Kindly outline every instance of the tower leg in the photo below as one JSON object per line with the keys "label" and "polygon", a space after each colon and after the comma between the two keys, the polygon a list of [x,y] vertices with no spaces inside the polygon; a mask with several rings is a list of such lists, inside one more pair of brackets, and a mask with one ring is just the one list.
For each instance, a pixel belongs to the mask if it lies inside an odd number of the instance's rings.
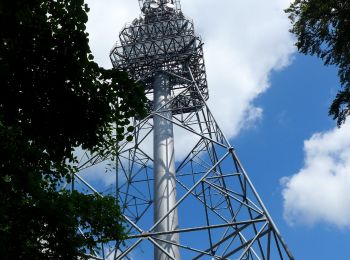
{"label": "tower leg", "polygon": [[[172,112],[167,110],[171,108],[166,105],[159,113],[165,118],[155,115],[153,119],[154,123],[154,221],[156,222],[164,216],[165,216],[167,212],[175,206],[176,202],[176,191],[175,168],[174,147],[173,124],[164,118],[170,119],[172,118]],[[153,83],[154,93],[154,109],[157,110],[169,101],[171,95],[169,85],[169,79],[167,75],[163,73],[159,73],[155,78]],[[176,208],[157,226],[155,231],[160,232],[177,230],[178,226],[178,216]],[[158,241],[159,245],[174,258],[178,260],[180,259],[179,249],[177,246],[164,242]],[[167,234],[165,235],[159,235],[157,238],[175,243],[179,243],[179,234]],[[154,259],[157,260],[168,260],[169,258],[164,252],[155,246]]]}

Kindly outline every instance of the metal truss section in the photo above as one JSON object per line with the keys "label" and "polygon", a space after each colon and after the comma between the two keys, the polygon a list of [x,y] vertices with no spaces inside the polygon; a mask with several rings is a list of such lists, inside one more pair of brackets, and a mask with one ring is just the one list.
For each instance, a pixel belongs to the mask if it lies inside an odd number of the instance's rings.
{"label": "metal truss section", "polygon": [[[179,9],[174,9],[168,10],[161,8],[144,13],[140,18],[136,19],[122,30],[119,36],[119,41],[111,51],[110,56],[112,63],[115,68],[125,70],[136,79],[141,81],[145,87],[147,96],[152,104],[153,99],[153,94],[152,82],[155,75],[160,71],[165,71],[170,74],[170,82],[172,90],[177,93],[189,87],[189,82],[183,79],[189,78],[187,67],[190,66],[199,88],[205,100],[209,98],[205,69],[201,38],[195,34],[193,22],[185,17]],[[201,100],[198,96],[183,96],[174,107],[181,108],[184,101],[186,103],[193,102],[194,106],[187,106],[187,110],[193,110],[198,109],[198,104]],[[192,86],[192,91],[186,93],[189,95],[195,91]],[[173,113],[183,113],[175,109]],[[154,111],[151,104],[149,111]],[[178,75],[172,78],[171,74]]]}
{"label": "metal truss section", "polygon": [[[94,254],[90,259],[132,259],[179,260],[180,256],[184,259],[230,259],[249,260],[294,259],[237,156],[236,152],[223,133],[206,103],[209,98],[201,38],[196,35],[192,21],[188,19],[182,14],[179,1],[169,0],[139,0],[142,15],[121,31],[118,42],[111,51],[110,58],[115,68],[125,70],[137,80],[144,84],[148,101],[148,116],[142,119],[136,118],[132,119],[134,130],[132,142],[123,142],[118,144],[116,161],[109,155],[104,156],[84,153],[78,166],[81,171],[75,175],[73,188],[90,193],[114,195],[120,203],[129,238],[122,242],[116,241],[101,245],[102,254]],[[182,153],[175,164],[173,143]],[[101,173],[108,182],[107,186],[101,184]],[[169,222],[176,223],[169,228],[162,225]],[[93,180],[92,175],[100,175],[100,180]],[[108,164],[110,171],[104,171]]]}
{"label": "metal truss section", "polygon": [[[176,209],[179,215],[180,228],[173,231],[157,232],[156,228],[162,219],[153,224],[153,201],[154,197],[153,157],[148,148],[152,143],[153,123],[152,119],[162,108],[152,112],[143,120],[134,120],[135,129],[133,142],[124,142],[120,144],[115,169],[116,182],[111,190],[116,190],[116,195],[122,207],[122,211],[127,223],[129,237],[123,244],[117,241],[103,246],[108,249],[105,258],[99,255],[96,259],[107,259],[107,255],[113,259],[153,259],[153,247],[157,247],[161,250],[160,242],[179,247],[181,254],[187,259],[260,259],[264,260],[275,259],[294,259],[237,156],[236,152],[220,129],[197,87],[197,95],[201,98],[204,105],[200,110],[175,114],[169,119],[179,130],[184,132],[195,141],[182,161],[176,163],[177,201],[175,207],[169,210],[167,215]],[[96,165],[107,158],[93,157],[81,163],[82,168]],[[164,240],[159,236],[170,233],[180,233],[180,243]],[[90,191],[99,192],[95,189],[85,180],[83,175],[78,175],[77,181]],[[166,106],[177,103],[181,95],[192,90],[188,88],[172,98]],[[192,85],[197,86],[194,78],[192,78]],[[169,259],[174,259],[169,255]],[[191,71],[188,67],[190,76]]]}

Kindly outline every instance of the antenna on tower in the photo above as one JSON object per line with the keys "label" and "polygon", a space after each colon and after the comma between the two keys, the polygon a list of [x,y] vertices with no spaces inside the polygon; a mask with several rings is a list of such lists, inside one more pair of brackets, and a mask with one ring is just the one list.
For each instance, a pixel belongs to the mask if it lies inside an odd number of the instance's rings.
{"label": "antenna on tower", "polygon": [[174,2],[173,4],[173,0],[167,0],[165,4],[166,7],[170,9],[174,9],[175,7]]}
{"label": "antenna on tower", "polygon": [[151,0],[149,3],[150,7],[154,9],[159,7],[160,5],[159,0]]}
{"label": "antenna on tower", "polygon": [[139,5],[141,10],[144,14],[156,11],[159,11],[159,9],[162,11],[171,11],[175,10],[179,11],[180,9],[180,4],[179,0],[139,0]]}

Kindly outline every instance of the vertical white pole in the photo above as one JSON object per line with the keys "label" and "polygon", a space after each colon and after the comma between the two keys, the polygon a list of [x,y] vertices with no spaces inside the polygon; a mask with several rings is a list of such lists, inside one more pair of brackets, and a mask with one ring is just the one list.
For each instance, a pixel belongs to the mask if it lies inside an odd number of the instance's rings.
{"label": "vertical white pole", "polygon": [[[154,221],[156,222],[164,216],[169,210],[175,206],[176,202],[175,160],[174,155],[174,146],[173,123],[159,116],[155,115],[153,121],[154,119]],[[155,77],[153,84],[154,94],[154,109],[157,110],[169,101],[171,94],[169,83],[169,79],[167,75],[163,73],[158,73]],[[159,232],[176,230],[178,227],[178,217],[177,210],[174,211],[158,225],[155,231]],[[158,241],[162,248],[177,260],[180,260],[179,248],[171,244]],[[169,234],[165,235],[160,235],[159,238],[165,240],[170,241],[175,243],[179,243],[179,234]],[[154,260],[169,260],[168,256],[162,252],[159,248],[155,247]],[[158,113],[168,119],[172,119],[172,114],[170,106],[166,106]]]}

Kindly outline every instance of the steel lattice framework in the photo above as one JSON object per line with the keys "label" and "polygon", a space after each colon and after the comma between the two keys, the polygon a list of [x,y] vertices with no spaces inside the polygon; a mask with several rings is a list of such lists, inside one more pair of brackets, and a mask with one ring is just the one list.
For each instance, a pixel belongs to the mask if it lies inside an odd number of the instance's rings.
{"label": "steel lattice framework", "polygon": [[[111,53],[111,59],[115,68],[124,69],[145,85],[149,103],[149,114],[145,119],[133,118],[132,122],[135,128],[133,142],[121,142],[118,147],[118,155],[113,172],[115,180],[107,193],[115,194],[121,204],[129,234],[128,239],[123,243],[116,241],[104,246],[106,254],[90,257],[94,259],[152,259],[153,247],[161,251],[170,259],[176,259],[164,249],[164,244],[178,248],[185,259],[294,259],[237,156],[236,152],[224,135],[207,105],[208,93],[201,39],[195,34],[193,22],[184,17],[177,2],[174,8],[167,8],[166,1],[160,1],[160,7],[154,10],[149,6],[151,1],[141,1],[144,15],[123,29],[120,35],[120,42],[116,44]],[[153,222],[154,195],[155,191],[153,167],[154,160],[152,152],[149,148],[153,141],[154,120],[156,116],[170,122],[176,127],[175,134],[181,132],[182,137],[185,133],[193,145],[189,142],[186,156],[176,163],[177,202],[162,218]],[[76,174],[76,182],[90,191],[101,194],[101,191],[89,184],[84,177],[84,171],[109,160],[109,156],[92,155],[85,153],[79,165],[81,172]],[[170,99],[160,107],[153,108],[153,78],[160,73],[166,75],[169,80],[171,88]],[[157,232],[157,226],[175,210],[178,212],[180,225],[176,230]],[[163,236],[169,234],[180,234],[180,242],[165,240]],[[164,110],[172,112],[170,117],[164,117]]]}
{"label": "steel lattice framework", "polygon": [[[115,68],[127,70],[136,80],[141,80],[146,89],[146,93],[150,99],[149,106],[151,112],[153,108],[152,96],[153,92],[152,82],[155,75],[160,71],[166,71],[169,75],[173,93],[179,93],[192,84],[185,79],[189,78],[187,66],[191,68],[194,77],[205,100],[209,97],[203,56],[202,43],[200,37],[195,34],[193,22],[185,17],[179,9],[177,10],[172,9],[168,10],[164,7],[153,10],[146,7],[145,16],[135,20],[124,28],[119,35],[120,42],[118,42],[111,52],[111,56],[112,63]],[[178,113],[189,112],[198,109],[203,106],[203,102],[193,87],[191,91],[185,92],[177,98],[177,103],[172,104],[172,113]]]}

